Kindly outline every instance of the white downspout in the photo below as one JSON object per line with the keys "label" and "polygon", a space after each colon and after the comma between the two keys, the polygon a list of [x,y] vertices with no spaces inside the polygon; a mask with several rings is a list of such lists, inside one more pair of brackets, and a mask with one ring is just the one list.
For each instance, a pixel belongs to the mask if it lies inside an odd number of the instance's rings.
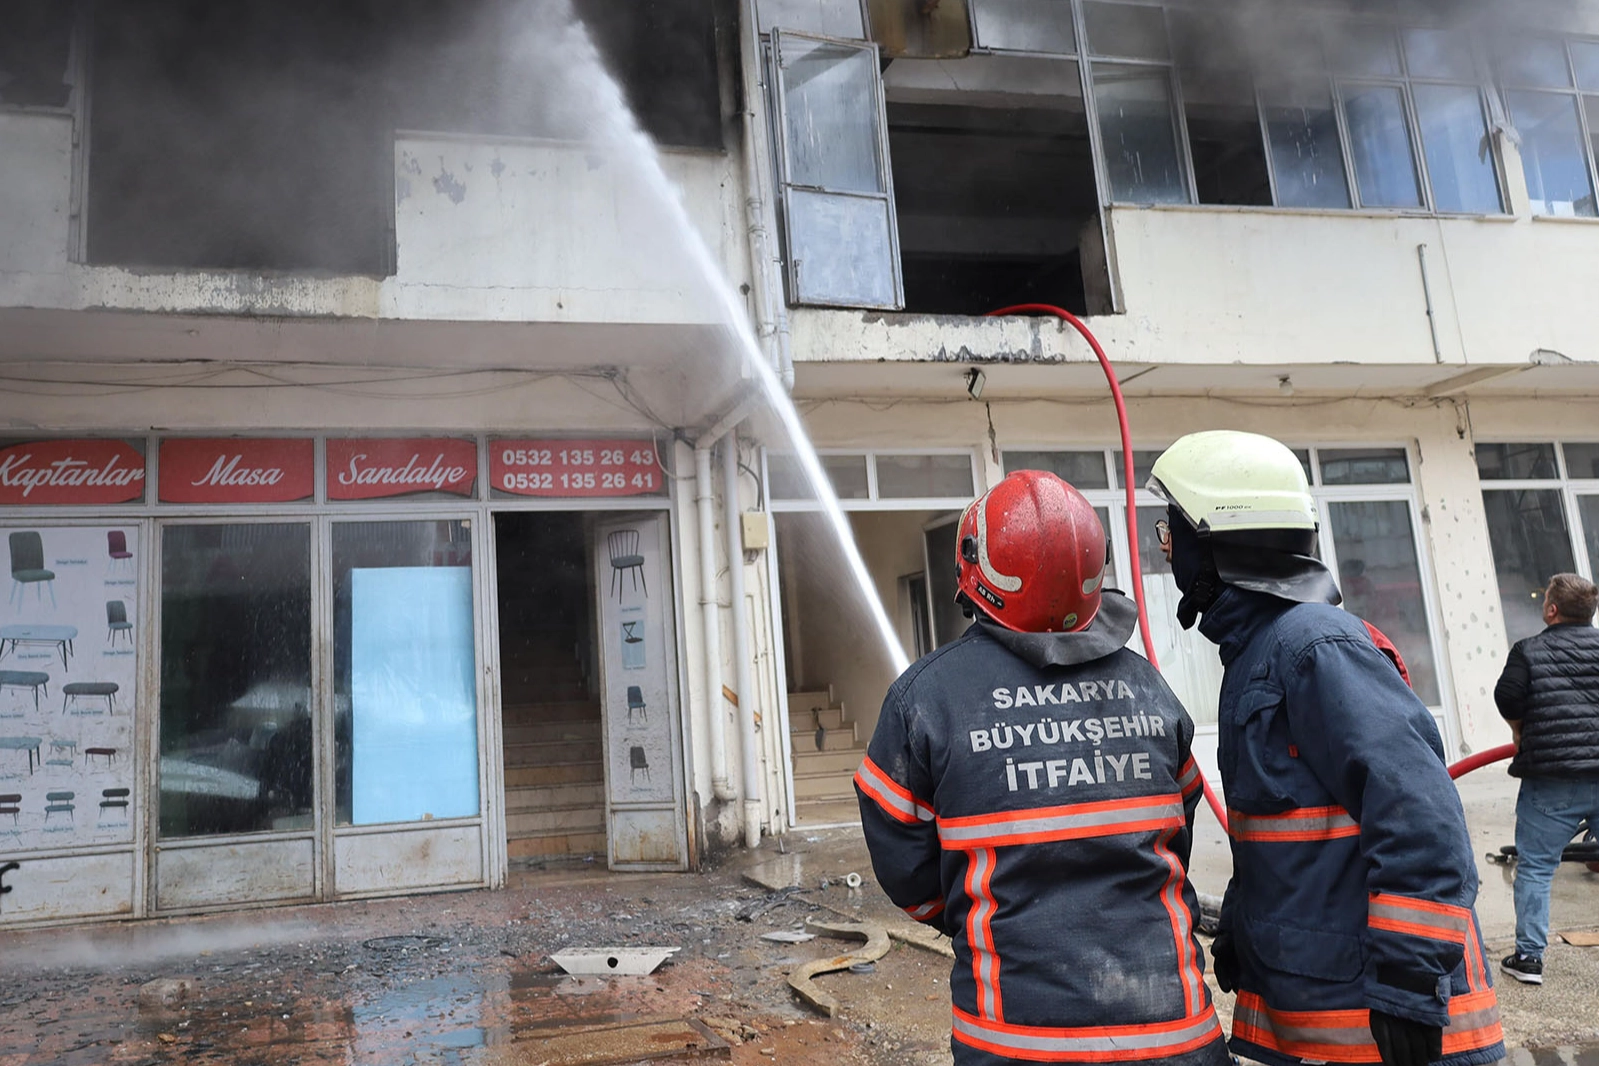
{"label": "white downspout", "polygon": [[742,542],[737,433],[735,429],[722,440],[724,484],[724,526],[729,564],[731,624],[735,647],[735,681],[737,697],[745,839],[746,846],[753,849],[759,847],[763,820],[762,787],[755,719],[757,696],[753,675],[748,607],[745,594],[744,556]]}
{"label": "white downspout", "polygon": [[773,158],[768,141],[761,74],[763,54],[754,0],[744,0],[740,5],[742,39],[740,68],[743,80],[743,127],[747,224],[755,302],[757,333],[786,390],[792,391],[795,381],[781,261],[773,249],[772,231],[776,224],[770,165]]}
{"label": "white downspout", "polygon": [[715,799],[722,802],[732,802],[736,795],[729,781],[723,709],[719,606],[717,595],[711,450],[716,438],[708,434],[695,443],[696,500],[698,512],[698,538],[700,554],[700,603],[703,621],[706,672],[704,705],[711,759],[712,788]]}

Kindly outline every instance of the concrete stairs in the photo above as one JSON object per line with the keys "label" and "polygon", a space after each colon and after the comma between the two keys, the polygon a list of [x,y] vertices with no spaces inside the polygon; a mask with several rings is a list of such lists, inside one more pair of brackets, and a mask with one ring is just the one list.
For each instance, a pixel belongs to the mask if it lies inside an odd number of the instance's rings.
{"label": "concrete stairs", "polygon": [[[536,862],[575,856],[604,855],[606,848],[604,778],[601,711],[598,701],[576,698],[537,703],[507,704],[502,709],[504,741],[507,856],[514,862]],[[581,682],[558,677],[545,689],[556,695],[581,697]]]}
{"label": "concrete stairs", "polygon": [[795,692],[788,694],[796,810],[799,823],[817,825],[860,820],[852,779],[865,754],[866,738],[859,735],[844,706],[835,701],[832,690],[828,689]]}

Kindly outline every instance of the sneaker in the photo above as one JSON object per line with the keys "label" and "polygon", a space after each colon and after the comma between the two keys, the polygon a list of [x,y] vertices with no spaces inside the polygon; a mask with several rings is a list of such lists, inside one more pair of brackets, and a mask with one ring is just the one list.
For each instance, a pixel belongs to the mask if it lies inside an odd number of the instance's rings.
{"label": "sneaker", "polygon": [[1518,953],[1514,953],[1501,960],[1501,970],[1521,982],[1541,985],[1543,981],[1543,968],[1541,959],[1534,958]]}

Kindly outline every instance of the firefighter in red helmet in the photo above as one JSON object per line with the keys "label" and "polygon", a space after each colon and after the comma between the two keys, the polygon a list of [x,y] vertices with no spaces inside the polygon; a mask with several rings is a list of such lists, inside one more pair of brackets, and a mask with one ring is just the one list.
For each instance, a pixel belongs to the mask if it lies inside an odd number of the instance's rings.
{"label": "firefighter in red helmet", "polygon": [[1199,906],[1185,874],[1201,780],[1190,751],[1194,724],[1154,668],[1125,647],[1136,623],[1136,608],[1126,596],[1104,589],[1107,562],[1105,533],[1091,504],[1054,474],[1023,470],[1009,476],[966,509],[957,536],[958,597],[976,619],[965,634],[915,662],[890,688],[856,783],[865,835],[878,881],[896,905],[954,938],[952,1049],[956,1066],[996,1066],[1000,1063],[1114,1061],[1176,1066],[1225,1066],[1230,1061],[1203,977],[1204,959],[1194,934]]}

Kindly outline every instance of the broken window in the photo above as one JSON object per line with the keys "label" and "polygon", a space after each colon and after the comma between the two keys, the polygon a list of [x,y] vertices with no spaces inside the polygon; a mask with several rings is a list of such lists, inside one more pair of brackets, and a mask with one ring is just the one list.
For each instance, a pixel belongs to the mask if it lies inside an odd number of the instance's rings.
{"label": "broken window", "polygon": [[777,30],[772,34],[777,91],[779,162],[790,296],[796,303],[893,309],[903,306],[892,194],[888,181],[881,81],[876,46],[816,39]]}
{"label": "broken window", "polygon": [[1582,94],[1581,89],[1599,89],[1599,46],[1586,42],[1567,42],[1558,38],[1513,37],[1502,42],[1498,57],[1500,79],[1507,87],[1505,98],[1511,117],[1521,136],[1521,155],[1534,214],[1560,216],[1597,217],[1593,166],[1599,158],[1599,139],[1592,133],[1599,118],[1599,96]]}
{"label": "broken window", "polygon": [[[528,50],[570,23],[566,4],[485,0],[448,5],[425,0],[121,0],[96,7],[90,51],[94,90],[87,197],[89,261],[154,267],[321,271],[383,275],[393,269],[394,132],[401,128],[473,134],[572,137],[587,136],[566,70]],[[716,57],[714,0],[672,0],[632,6],[577,0],[602,59],[616,72],[646,131],[668,143],[720,148],[721,116]]]}
{"label": "broken window", "polygon": [[1122,60],[1110,63],[1096,57],[1091,68],[1105,172],[1111,201],[1139,203],[1186,203],[1190,200],[1185,159],[1182,152],[1173,97],[1169,48],[1163,8],[1088,0],[1083,5],[1091,55]]}
{"label": "broken window", "polygon": [[959,61],[896,60],[887,69],[888,119],[907,311],[979,315],[1017,303],[1044,302],[1086,312],[1084,244],[1098,239],[1098,203],[1086,111],[1075,60],[976,55]]}
{"label": "broken window", "polygon": [[1242,44],[1247,39],[1242,24],[1223,13],[1202,13],[1172,9],[1168,14],[1181,90],[1198,203],[1267,206],[1273,201],[1251,64]]}
{"label": "broken window", "polygon": [[71,95],[70,61],[71,44],[77,6],[64,0],[13,0],[7,5],[4,31],[0,33],[0,106],[63,108],[68,105]]}

